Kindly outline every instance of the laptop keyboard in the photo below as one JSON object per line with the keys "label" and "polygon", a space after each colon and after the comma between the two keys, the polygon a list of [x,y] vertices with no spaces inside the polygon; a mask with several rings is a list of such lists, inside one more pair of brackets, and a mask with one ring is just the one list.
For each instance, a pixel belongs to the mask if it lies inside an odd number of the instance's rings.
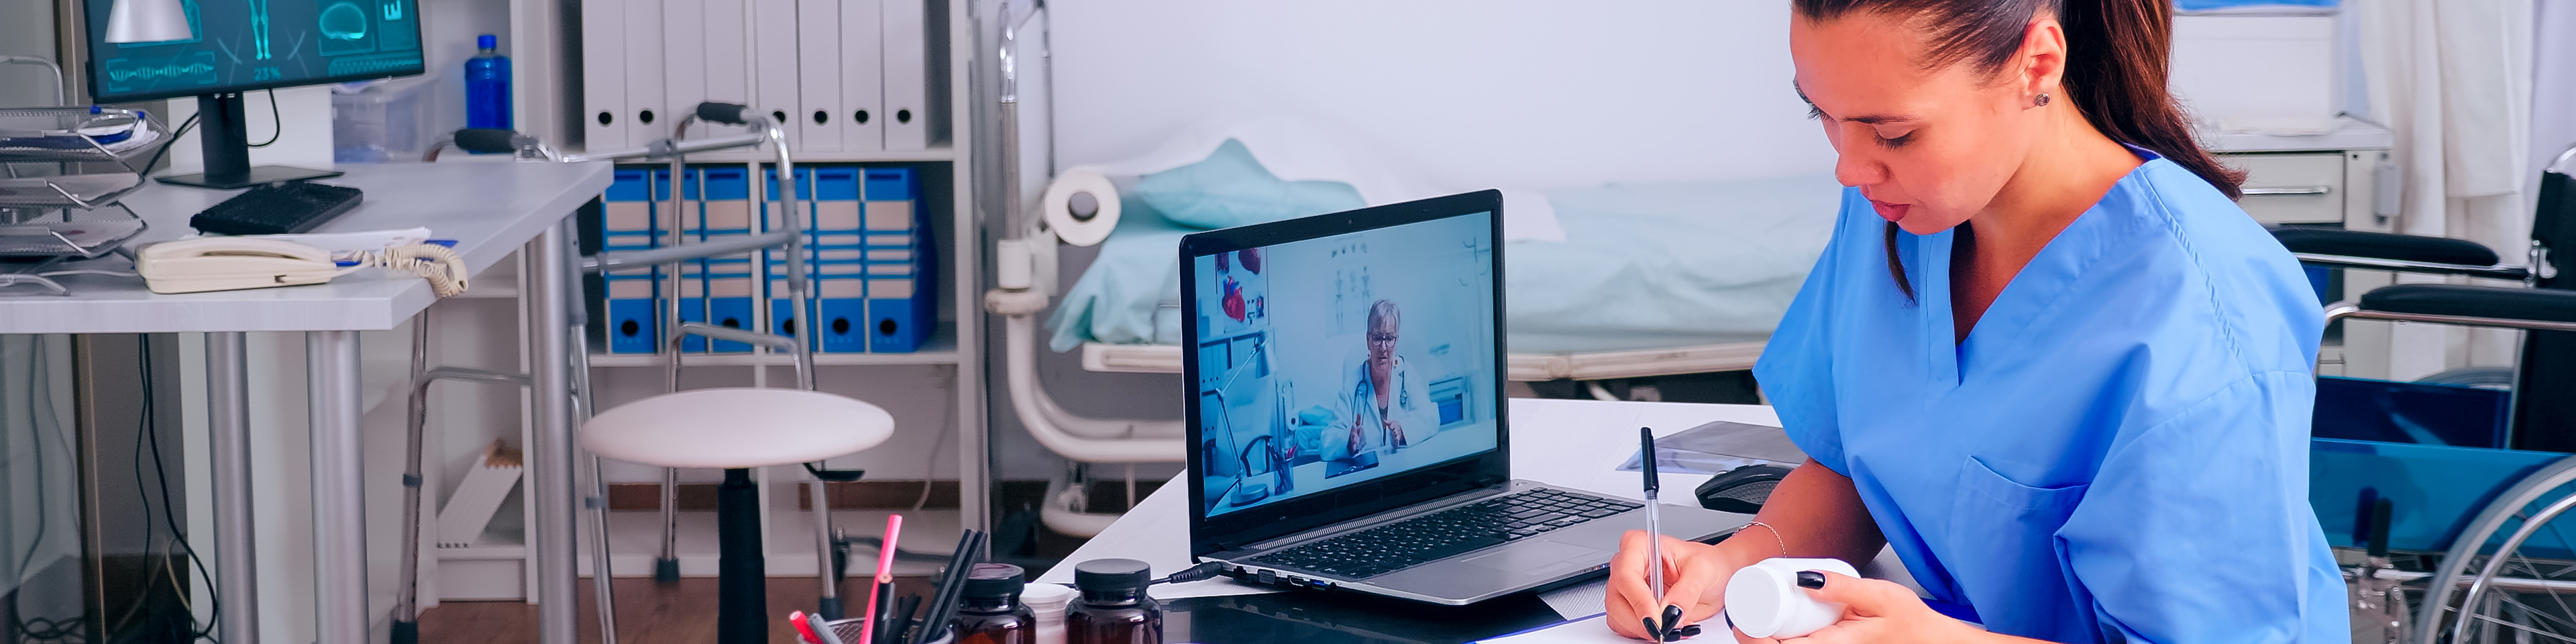
{"label": "laptop keyboard", "polygon": [[1467,552],[1498,545],[1639,508],[1643,504],[1548,489],[1531,489],[1270,553],[1251,559],[1251,563],[1318,572],[1351,579],[1364,579]]}

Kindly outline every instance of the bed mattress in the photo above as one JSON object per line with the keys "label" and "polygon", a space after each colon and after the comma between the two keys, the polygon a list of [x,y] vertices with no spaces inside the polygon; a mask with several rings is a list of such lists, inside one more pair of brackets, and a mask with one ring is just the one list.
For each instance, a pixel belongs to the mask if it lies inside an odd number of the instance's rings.
{"label": "bed mattress", "polygon": [[[1828,175],[1738,181],[1619,185],[1545,191],[1565,236],[1564,241],[1516,240],[1504,245],[1508,351],[1517,354],[1558,354],[1646,350],[1765,341],[1831,235],[1842,188]],[[1048,321],[1053,350],[1068,351],[1085,344],[1178,344],[1181,340],[1177,244],[1191,230],[1169,222],[1133,198],[1121,200],[1126,214],[1091,266],[1067,291]]]}

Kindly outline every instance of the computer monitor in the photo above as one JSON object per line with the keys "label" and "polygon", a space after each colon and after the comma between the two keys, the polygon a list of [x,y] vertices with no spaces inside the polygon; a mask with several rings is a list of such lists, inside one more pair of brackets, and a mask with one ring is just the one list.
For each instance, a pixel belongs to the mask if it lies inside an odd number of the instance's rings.
{"label": "computer monitor", "polygon": [[338,172],[275,166],[250,167],[243,93],[258,90],[421,74],[425,68],[417,0],[181,0],[195,37],[184,40],[132,43],[108,43],[107,26],[115,0],[85,0],[87,71],[94,100],[107,103],[197,95],[205,173],[161,178],[166,183],[228,188],[280,181],[335,176]]}
{"label": "computer monitor", "polygon": [[1472,194],[1194,235],[1182,247],[1185,336],[1192,348],[1183,358],[1197,398],[1189,403],[1199,515],[1224,522],[1241,513],[1267,523],[1279,513],[1306,517],[1343,510],[1332,498],[1397,496],[1385,492],[1349,493],[1358,485],[1415,491],[1460,477],[1448,471],[1501,453],[1501,332],[1497,214],[1492,193]]}

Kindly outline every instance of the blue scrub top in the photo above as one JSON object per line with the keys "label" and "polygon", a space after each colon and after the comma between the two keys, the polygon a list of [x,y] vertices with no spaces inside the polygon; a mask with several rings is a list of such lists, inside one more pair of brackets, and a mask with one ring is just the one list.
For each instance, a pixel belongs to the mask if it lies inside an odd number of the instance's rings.
{"label": "blue scrub top", "polygon": [[1903,295],[1889,274],[1882,220],[1857,190],[1846,190],[1837,231],[1768,344],[1754,373],[1793,440],[1818,462],[1850,478],[1890,544],[1933,598],[1971,606],[1991,631],[2061,642],[2348,642],[2343,583],[2307,499],[2309,426],[2314,395],[2313,365],[2324,322],[2312,288],[2292,256],[2235,204],[2190,171],[2151,154],[2018,273],[1962,342],[1954,343],[1949,265],[1954,232],[1898,236],[1897,247],[1917,297]]}

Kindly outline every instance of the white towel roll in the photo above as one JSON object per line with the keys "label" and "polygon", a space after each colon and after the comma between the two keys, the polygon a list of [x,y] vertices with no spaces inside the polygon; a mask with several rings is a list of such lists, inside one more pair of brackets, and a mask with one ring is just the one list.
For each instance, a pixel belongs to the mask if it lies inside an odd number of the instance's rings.
{"label": "white towel roll", "polygon": [[1120,202],[1116,188],[1106,175],[1087,168],[1074,168],[1063,172],[1050,183],[1041,200],[1042,218],[1046,225],[1064,242],[1077,246],[1090,246],[1102,242],[1117,225],[1120,215]]}

